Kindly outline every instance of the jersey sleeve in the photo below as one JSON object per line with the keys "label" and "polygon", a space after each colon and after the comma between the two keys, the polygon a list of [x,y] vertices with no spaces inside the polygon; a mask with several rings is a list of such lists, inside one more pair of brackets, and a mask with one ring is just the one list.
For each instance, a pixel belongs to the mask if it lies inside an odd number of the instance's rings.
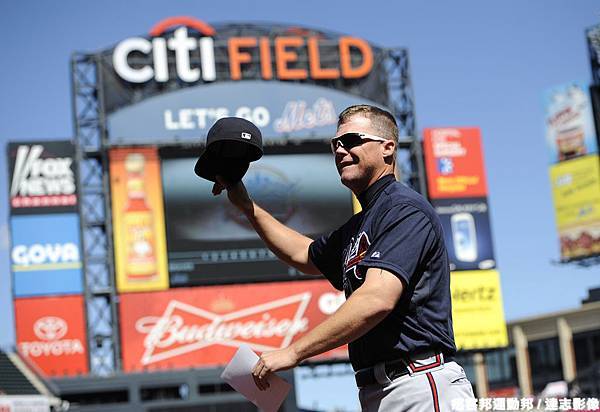
{"label": "jersey sleeve", "polygon": [[309,257],[311,261],[337,290],[343,290],[342,263],[342,250],[341,231],[338,229],[326,235],[322,236],[311,243],[309,247]]}
{"label": "jersey sleeve", "polygon": [[413,276],[420,268],[433,251],[436,236],[429,218],[423,211],[409,204],[401,204],[390,208],[373,227],[372,240],[365,257],[359,264],[360,267],[367,268],[371,267],[384,269],[393,273],[401,279],[405,284],[409,284]]}

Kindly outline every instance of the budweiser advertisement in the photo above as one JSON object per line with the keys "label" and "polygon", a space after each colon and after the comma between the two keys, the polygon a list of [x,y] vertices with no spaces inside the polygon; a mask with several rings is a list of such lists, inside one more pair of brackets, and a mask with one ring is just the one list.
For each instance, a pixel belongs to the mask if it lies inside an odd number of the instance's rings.
{"label": "budweiser advertisement", "polygon": [[44,141],[42,142],[18,142],[9,143],[8,148],[9,176],[9,191],[11,214],[23,214],[76,212],[77,208],[76,166],[74,161],[75,151],[73,144],[69,141]]}
{"label": "budweiser advertisement", "polygon": [[431,199],[448,198],[483,197],[487,196],[487,190],[481,141],[481,134],[479,128],[429,128],[424,130],[424,149],[429,196]]}
{"label": "budweiser advertisement", "polygon": [[113,227],[117,289],[121,292],[159,290],[168,288],[165,230],[159,160],[156,148],[132,148],[114,149],[109,152]]}
{"label": "budweiser advertisement", "polygon": [[[214,367],[227,364],[241,344],[248,344],[257,352],[274,350],[286,347],[309,331],[337,310],[344,300],[344,293],[334,290],[326,280],[306,281],[186,288],[150,293],[135,293],[121,295],[120,311],[123,369],[128,372],[154,369]],[[347,347],[342,347],[322,355],[319,359],[347,358]]]}
{"label": "budweiser advertisement", "polygon": [[47,376],[53,377],[79,375],[88,373],[86,334],[85,333],[84,298],[80,295],[75,296],[35,298],[23,298],[15,300],[16,336],[18,350],[35,365]]}

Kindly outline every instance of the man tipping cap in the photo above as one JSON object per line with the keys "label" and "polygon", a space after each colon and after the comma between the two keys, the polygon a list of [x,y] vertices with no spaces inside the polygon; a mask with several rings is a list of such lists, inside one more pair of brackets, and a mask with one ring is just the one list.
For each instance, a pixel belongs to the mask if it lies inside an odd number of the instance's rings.
{"label": "man tipping cap", "polygon": [[250,162],[260,159],[263,154],[261,131],[253,123],[243,118],[227,117],[219,120],[209,129],[205,147],[202,151],[194,169],[196,175],[216,183],[216,176],[219,175],[232,184],[238,182],[248,170]]}

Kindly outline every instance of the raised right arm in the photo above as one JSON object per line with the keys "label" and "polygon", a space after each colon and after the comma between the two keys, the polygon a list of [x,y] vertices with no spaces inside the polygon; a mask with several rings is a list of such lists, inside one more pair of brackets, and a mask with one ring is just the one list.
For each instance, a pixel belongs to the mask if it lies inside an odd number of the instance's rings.
{"label": "raised right arm", "polygon": [[312,239],[305,236],[281,223],[265,210],[259,206],[250,198],[244,185],[241,181],[229,186],[221,178],[216,177],[218,182],[213,187],[213,195],[219,195],[226,189],[230,202],[244,214],[255,230],[271,251],[280,259],[289,265],[304,273],[315,275],[321,274],[318,268],[311,262],[308,252]]}

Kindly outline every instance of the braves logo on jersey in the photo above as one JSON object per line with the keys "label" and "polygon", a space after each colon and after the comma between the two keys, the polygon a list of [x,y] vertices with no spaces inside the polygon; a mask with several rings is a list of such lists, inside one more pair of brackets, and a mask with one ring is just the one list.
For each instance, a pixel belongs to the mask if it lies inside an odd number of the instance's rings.
{"label": "braves logo on jersey", "polygon": [[370,245],[370,241],[365,231],[363,231],[356,237],[351,238],[349,246],[345,249],[344,268],[345,280],[349,278],[351,274],[356,280],[363,280],[363,274],[359,273],[357,266],[367,254],[367,251]]}

